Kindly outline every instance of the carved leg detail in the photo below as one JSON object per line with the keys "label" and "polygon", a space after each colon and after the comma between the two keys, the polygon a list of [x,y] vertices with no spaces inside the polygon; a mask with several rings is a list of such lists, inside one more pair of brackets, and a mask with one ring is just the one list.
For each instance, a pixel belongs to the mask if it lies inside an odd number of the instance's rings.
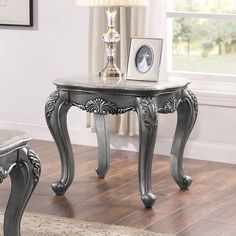
{"label": "carved leg detail", "polygon": [[69,136],[67,126],[67,114],[71,106],[68,102],[68,95],[66,92],[56,91],[48,98],[45,109],[45,113],[47,124],[52,135],[58,148],[60,155],[62,167],[62,171],[61,178],[59,181],[52,184],[52,188],[54,192],[58,195],[63,195],[69,187],[73,180],[74,176],[74,160],[73,153]]}
{"label": "carved leg detail", "polygon": [[183,159],[184,149],[189,136],[193,128],[197,117],[198,111],[198,105],[197,100],[195,96],[192,92],[188,90],[183,90],[183,97],[179,105],[177,110],[178,114],[177,126],[171,151],[171,160],[170,158],[171,172],[172,176],[181,189],[188,189],[192,182],[191,178],[189,176],[185,176],[183,169]]}
{"label": "carved leg detail", "polygon": [[23,148],[18,151],[18,164],[13,167],[10,173],[11,181],[12,182],[11,187],[11,192],[9,200],[7,206],[4,219],[4,235],[15,236],[20,236],[20,227],[22,215],[30,197],[33,191],[39,180],[40,175],[41,171],[41,167],[39,159],[37,155],[33,152],[27,148]]}
{"label": "carved leg detail", "polygon": [[158,118],[158,113],[157,106],[155,98],[137,98],[137,110],[139,119],[140,139],[139,162],[139,182],[140,188],[141,198],[146,208],[151,208],[156,200],[156,196],[152,193],[151,178],[152,163],[156,137],[157,132]]}
{"label": "carved leg detail", "polygon": [[99,178],[104,178],[106,175],[109,169],[110,159],[110,144],[109,135],[107,127],[108,121],[107,116],[99,115],[94,114],[95,124],[96,124],[96,128],[98,143],[98,167],[96,170]]}

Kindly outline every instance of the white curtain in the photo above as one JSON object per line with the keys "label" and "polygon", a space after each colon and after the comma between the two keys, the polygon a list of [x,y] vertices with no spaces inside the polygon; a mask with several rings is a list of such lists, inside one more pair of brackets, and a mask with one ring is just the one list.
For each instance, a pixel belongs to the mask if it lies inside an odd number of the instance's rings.
{"label": "white curtain", "polygon": [[[149,38],[165,38],[165,14],[166,4],[165,0],[150,0],[150,4],[148,7],[118,8],[117,29],[121,36],[121,42],[117,49],[117,54],[116,63],[120,66],[122,71],[126,71],[130,40],[131,37]],[[102,36],[105,31],[106,33],[107,21],[105,11],[103,8],[91,8],[89,18],[89,69],[89,73],[96,74],[105,66],[106,58]],[[138,123],[137,116],[134,112],[130,112],[123,115],[110,117],[109,122],[110,131],[123,135],[128,135],[133,136],[138,134]],[[92,116],[88,114],[88,127],[94,127]],[[161,76],[165,70],[165,69],[161,71]],[[165,68],[165,63],[161,66]],[[164,54],[162,58],[166,58]],[[105,60],[101,60],[102,57]]]}

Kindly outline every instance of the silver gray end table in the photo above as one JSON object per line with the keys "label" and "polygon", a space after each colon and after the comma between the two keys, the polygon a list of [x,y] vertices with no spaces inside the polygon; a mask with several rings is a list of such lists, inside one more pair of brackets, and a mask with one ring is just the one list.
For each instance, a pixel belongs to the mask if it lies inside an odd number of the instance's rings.
{"label": "silver gray end table", "polygon": [[98,164],[97,173],[99,178],[104,178],[109,168],[110,156],[110,148],[109,135],[106,126],[107,114],[115,115],[122,114],[131,111],[136,111],[139,119],[140,140],[139,157],[139,183],[141,198],[146,208],[151,208],[156,200],[156,196],[152,193],[151,178],[151,174],[153,155],[156,138],[158,122],[158,113],[169,114],[177,111],[178,115],[177,126],[172,145],[170,163],[172,176],[181,189],[188,189],[192,182],[191,178],[185,175],[183,169],[183,154],[186,143],[196,121],[198,110],[198,105],[196,97],[188,88],[188,81],[181,79],[172,79],[168,82],[141,82],[126,80],[122,80],[118,82],[110,80],[103,80],[96,76],[90,76],[74,76],[53,81],[57,88],[50,96],[46,102],[45,113],[47,124],[56,143],[60,154],[62,169],[60,180],[52,184],[52,188],[57,195],[63,195],[72,183],[74,175],[74,159],[70,140],[67,127],[67,113],[71,106],[75,106],[87,112],[94,113],[96,127],[98,140]]}
{"label": "silver gray end table", "polygon": [[37,155],[31,150],[27,146],[28,141],[31,139],[28,135],[23,132],[19,131],[6,130],[0,129],[0,184],[9,174],[11,178],[11,191],[4,217],[4,236],[19,236],[21,235],[20,231],[21,219],[25,208],[29,200],[31,195],[35,188],[39,180],[40,175],[41,171],[41,167],[39,159]]}

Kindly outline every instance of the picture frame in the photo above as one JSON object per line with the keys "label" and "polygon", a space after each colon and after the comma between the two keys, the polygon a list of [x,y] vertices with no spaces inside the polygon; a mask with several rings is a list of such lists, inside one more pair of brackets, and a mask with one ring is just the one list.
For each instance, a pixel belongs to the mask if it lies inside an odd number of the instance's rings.
{"label": "picture frame", "polygon": [[33,26],[33,0],[0,0],[0,25],[3,26],[21,26],[28,27]]}
{"label": "picture frame", "polygon": [[152,81],[158,81],[160,67],[162,54],[163,40],[164,39],[156,38],[131,38],[130,47],[129,57],[128,62],[126,77],[127,80],[131,80]]}

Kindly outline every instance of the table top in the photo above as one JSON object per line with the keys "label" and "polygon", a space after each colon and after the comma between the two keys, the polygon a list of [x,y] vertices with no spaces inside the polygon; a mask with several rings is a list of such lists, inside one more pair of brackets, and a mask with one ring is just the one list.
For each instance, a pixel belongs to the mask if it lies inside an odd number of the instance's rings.
{"label": "table top", "polygon": [[31,138],[31,137],[27,135],[27,134],[21,131],[14,130],[10,130],[0,129],[0,155],[2,155],[12,151],[12,152],[23,145],[25,145]]}
{"label": "table top", "polygon": [[170,77],[164,80],[160,78],[160,82],[140,81],[121,79],[117,82],[117,78],[100,78],[99,76],[87,75],[75,75],[55,80],[53,83],[60,89],[70,90],[89,91],[100,91],[98,90],[107,91],[111,91],[115,93],[120,92],[124,93],[125,92],[136,93],[143,92],[150,93],[154,92],[155,93],[159,91],[164,92],[181,89],[185,87],[190,83],[187,79],[179,77]]}

